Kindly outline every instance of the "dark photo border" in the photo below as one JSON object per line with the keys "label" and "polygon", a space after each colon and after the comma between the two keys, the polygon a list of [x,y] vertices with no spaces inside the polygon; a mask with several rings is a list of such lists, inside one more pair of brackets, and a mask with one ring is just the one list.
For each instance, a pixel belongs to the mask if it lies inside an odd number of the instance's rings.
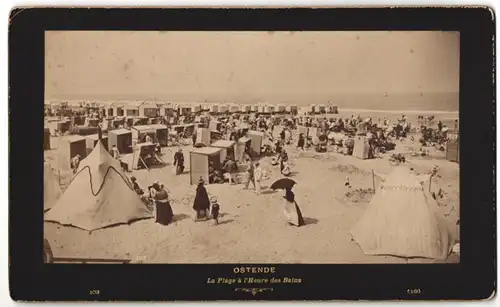
{"label": "dark photo border", "polygon": [[[9,22],[9,141],[10,152],[9,187],[9,277],[11,297],[15,300],[42,301],[100,300],[104,301],[243,300],[380,300],[400,299],[417,300],[439,299],[474,300],[491,298],[496,292],[496,207],[495,179],[496,157],[494,40],[495,36],[494,11],[489,8],[400,8],[278,9],[178,9],[28,8],[11,10]],[[198,30],[269,31],[292,30],[302,31],[363,30],[428,30],[460,32],[460,102],[461,156],[460,166],[461,222],[461,258],[459,264],[309,265],[264,265],[275,269],[274,277],[301,278],[301,284],[275,284],[272,289],[248,290],[237,291],[238,285],[207,284],[207,279],[213,277],[262,277],[262,274],[234,274],[235,264],[98,265],[64,264],[50,265],[43,262],[43,162],[44,30]]]}

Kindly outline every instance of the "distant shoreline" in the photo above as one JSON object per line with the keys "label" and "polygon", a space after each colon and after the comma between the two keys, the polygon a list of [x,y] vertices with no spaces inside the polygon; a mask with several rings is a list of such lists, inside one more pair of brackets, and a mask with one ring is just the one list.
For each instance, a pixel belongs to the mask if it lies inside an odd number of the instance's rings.
{"label": "distant shoreline", "polygon": [[[367,107],[361,106],[358,108],[355,106],[342,107],[342,104],[357,104],[355,103],[350,103],[346,102],[337,104],[338,110],[340,114],[349,113],[370,113],[403,114],[413,114],[422,115],[427,114],[434,115],[432,114],[449,115],[458,115],[460,111],[452,107],[444,108],[430,109],[433,107],[433,103],[423,103],[419,101],[413,101],[412,103],[408,103],[408,108],[404,109],[398,99],[392,103],[379,103],[383,107],[376,109],[371,107],[378,104],[371,102],[371,106]],[[300,108],[307,108],[310,104],[290,102],[288,103],[268,103],[276,105],[279,104],[292,104],[296,105]],[[149,101],[147,100],[124,100],[120,101],[125,104],[131,104],[142,101]],[[201,102],[192,102],[186,101],[185,104],[191,104],[218,103],[213,101]],[[115,102],[112,100],[103,100],[96,99],[89,101],[101,102],[105,104]],[[76,102],[81,100],[67,99],[69,100],[61,99],[50,99],[53,101],[61,101]],[[240,102],[239,105],[258,104],[257,102]],[[230,103],[230,101],[223,101],[218,104],[223,104]],[[321,105],[321,103],[310,103],[312,104]],[[157,103],[162,103],[162,101],[158,99]],[[419,104],[424,109],[419,109]],[[152,102],[156,100],[148,100]]]}

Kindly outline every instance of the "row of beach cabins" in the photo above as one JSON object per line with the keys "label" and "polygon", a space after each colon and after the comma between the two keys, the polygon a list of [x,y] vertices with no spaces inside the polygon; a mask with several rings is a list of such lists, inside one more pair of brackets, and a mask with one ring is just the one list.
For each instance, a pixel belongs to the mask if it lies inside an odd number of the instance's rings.
{"label": "row of beach cabins", "polygon": [[330,103],[326,104],[312,104],[305,107],[292,104],[271,104],[267,103],[249,104],[223,103],[169,103],[153,101],[145,101],[139,102],[135,101],[129,102],[93,102],[76,101],[72,102],[47,102],[46,106],[52,109],[60,108],[63,103],[67,103],[69,108],[79,108],[83,106],[94,108],[104,108],[106,116],[128,116],[132,117],[136,116],[143,117],[171,116],[178,110],[180,116],[186,116],[200,112],[208,112],[212,114],[244,113],[281,114],[306,114],[310,115],[319,114],[337,114],[338,110],[337,106]]}

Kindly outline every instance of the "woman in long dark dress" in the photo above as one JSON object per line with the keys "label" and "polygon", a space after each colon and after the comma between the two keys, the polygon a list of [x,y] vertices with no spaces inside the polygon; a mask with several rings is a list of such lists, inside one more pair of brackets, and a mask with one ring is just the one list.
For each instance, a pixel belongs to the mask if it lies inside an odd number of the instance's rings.
{"label": "woman in long dark dress", "polygon": [[171,223],[173,219],[173,211],[168,198],[168,194],[165,189],[161,187],[157,184],[154,184],[153,188],[157,191],[154,196],[154,200],[156,207],[156,223],[163,225],[167,225]]}
{"label": "woman in long dark dress", "polygon": [[193,209],[196,213],[196,220],[200,219],[208,217],[207,216],[207,212],[210,207],[210,201],[205,187],[204,186],[204,181],[201,177],[196,188],[196,195],[194,200]]}
{"label": "woman in long dark dress", "polygon": [[298,227],[305,225],[305,223],[301,212],[300,209],[295,201],[295,197],[293,191],[292,193],[291,188],[285,190],[285,196],[283,196],[284,200],[284,213],[286,218],[289,223]]}
{"label": "woman in long dark dress", "polygon": [[300,133],[297,145],[297,148],[299,148],[303,150],[304,150],[305,143],[305,139],[303,133]]}

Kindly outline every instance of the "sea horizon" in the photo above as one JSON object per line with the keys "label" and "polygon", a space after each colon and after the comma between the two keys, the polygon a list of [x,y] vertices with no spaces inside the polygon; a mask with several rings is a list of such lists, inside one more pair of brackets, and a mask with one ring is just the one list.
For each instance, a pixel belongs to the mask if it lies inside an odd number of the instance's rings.
{"label": "sea horizon", "polygon": [[46,101],[73,101],[116,102],[131,103],[145,101],[165,102],[193,104],[198,103],[226,103],[249,104],[257,103],[282,104],[295,104],[299,106],[306,106],[312,104],[326,104],[330,102],[345,110],[388,111],[448,112],[459,112],[459,93],[393,93],[389,94],[381,93],[371,93],[339,94],[329,95],[319,94],[305,95],[290,97],[278,95],[282,97],[274,97],[270,96],[266,98],[246,97],[229,97],[221,95],[207,95],[206,99],[187,94],[181,95],[168,95],[164,94],[150,95],[143,95],[97,94],[72,94],[52,95],[52,97],[46,97]]}

